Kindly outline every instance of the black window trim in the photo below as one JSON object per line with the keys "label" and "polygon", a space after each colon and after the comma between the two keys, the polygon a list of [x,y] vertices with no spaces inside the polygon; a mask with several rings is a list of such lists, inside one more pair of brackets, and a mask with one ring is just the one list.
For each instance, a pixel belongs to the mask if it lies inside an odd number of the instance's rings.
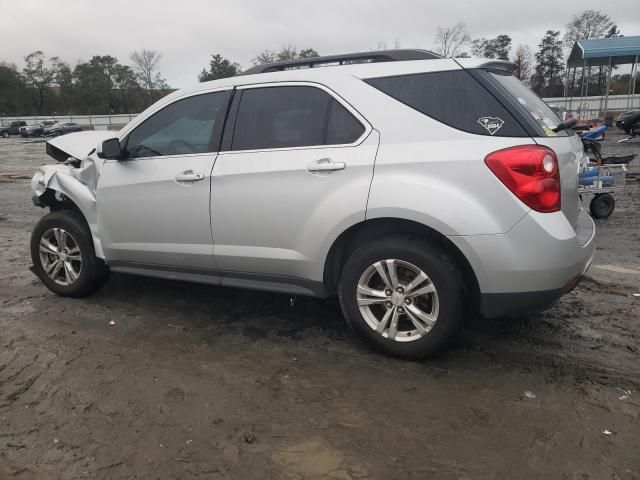
{"label": "black window trim", "polygon": [[[177,102],[194,97],[213,93],[224,92],[228,92],[227,105],[221,129],[219,131],[219,136],[216,150],[198,153],[150,156],[146,157],[124,158],[120,160],[105,160],[105,162],[133,161],[157,159],[192,157],[215,154],[221,152],[223,134],[224,134],[227,119],[229,115],[229,109],[234,97],[235,89],[232,85],[213,89],[193,92],[188,93],[179,97],[171,99],[171,101],[164,103],[140,120],[133,122],[123,131],[121,136],[118,137],[123,151],[127,151],[127,146],[130,134],[145,122]],[[215,146],[214,141],[215,127],[211,134],[209,142],[209,149]]]}
{"label": "black window trim", "polygon": [[[359,145],[367,139],[373,128],[364,116],[356,109],[333,90],[325,85],[320,83],[308,81],[282,81],[280,82],[270,82],[240,85],[236,86],[234,96],[222,137],[222,142],[220,153],[230,154],[262,152],[265,151],[283,151],[309,149],[354,147]],[[307,86],[317,88],[325,92],[335,101],[341,105],[361,123],[364,128],[364,133],[353,142],[346,144],[326,144],[305,146],[268,148],[237,150],[232,150],[233,136],[239,107],[243,91],[250,89],[278,87],[284,87],[286,86]]]}

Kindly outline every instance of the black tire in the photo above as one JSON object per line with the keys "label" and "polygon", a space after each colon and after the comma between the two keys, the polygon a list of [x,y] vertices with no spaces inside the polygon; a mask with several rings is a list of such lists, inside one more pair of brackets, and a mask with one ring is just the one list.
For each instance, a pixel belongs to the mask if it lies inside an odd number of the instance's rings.
{"label": "black tire", "polygon": [[[360,247],[351,254],[344,265],[341,275],[338,290],[341,307],[347,322],[354,331],[366,340],[375,349],[390,355],[413,359],[427,356],[446,346],[454,336],[462,321],[464,308],[464,296],[460,271],[455,263],[442,247],[423,238],[405,235],[391,235],[372,240]],[[367,322],[360,311],[357,298],[358,284],[361,276],[370,266],[384,259],[395,259],[415,265],[430,278],[437,291],[439,310],[435,324],[427,334],[412,341],[403,342],[390,339],[376,332]]]}
{"label": "black tire", "polygon": [[613,196],[607,193],[595,195],[590,204],[590,211],[593,218],[600,219],[604,219],[609,217],[613,212],[615,208],[615,200]]}
{"label": "black tire", "polygon": [[[96,257],[91,234],[88,225],[80,213],[72,210],[58,210],[50,213],[41,218],[33,229],[30,246],[34,272],[49,289],[58,295],[70,297],[82,297],[90,294],[102,286],[106,281],[109,275],[109,270],[102,260]],[[44,234],[54,228],[60,228],[69,233],[79,248],[81,259],[81,265],[77,279],[67,285],[62,285],[53,280],[44,270],[40,253],[40,242]]]}
{"label": "black tire", "polygon": [[9,137],[9,133],[7,131],[3,131],[2,130],[1,135],[3,138],[7,138]]}

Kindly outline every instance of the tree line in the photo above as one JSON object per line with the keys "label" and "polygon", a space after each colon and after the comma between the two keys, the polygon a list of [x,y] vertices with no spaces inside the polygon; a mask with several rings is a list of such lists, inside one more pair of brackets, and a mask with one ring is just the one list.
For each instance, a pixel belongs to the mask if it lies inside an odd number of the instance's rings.
{"label": "tree line", "polygon": [[[58,57],[48,57],[41,51],[32,52],[24,58],[24,66],[21,70],[15,65],[0,62],[0,116],[29,115],[66,115],[138,113],[171,90],[159,69],[162,54],[154,50],[133,50],[129,56],[129,64],[121,63],[114,55],[94,56],[88,61],[72,66]],[[542,97],[563,96],[567,76],[565,71],[566,59],[576,41],[588,38],[607,38],[623,36],[609,16],[597,10],[587,10],[573,16],[566,25],[564,33],[558,30],[547,30],[534,52],[528,45],[520,44],[512,50],[512,38],[503,33],[493,38],[472,38],[465,23],[460,21],[451,26],[437,28],[435,36],[435,51],[446,57],[462,58],[471,56],[509,60],[516,64],[515,75]],[[197,77],[202,82],[239,75],[243,69],[240,64],[215,52]],[[277,50],[263,50],[251,60],[254,65],[316,57],[321,54],[313,48],[298,49],[295,45],[286,45]],[[609,66],[590,67],[585,74],[590,84],[589,95],[603,95]],[[612,74],[610,94],[623,94],[628,92],[629,74]],[[569,78],[568,91],[575,96],[581,94],[580,73],[576,78]],[[386,44],[381,42],[377,49],[387,49]],[[396,38],[393,48],[401,48]]]}
{"label": "tree line", "polygon": [[21,70],[15,65],[0,62],[0,116],[114,114],[138,113],[170,91],[169,85],[159,71],[159,64],[162,56],[158,51],[144,49],[131,51],[129,58],[131,65],[121,64],[116,57],[108,55],[94,56],[88,61],[79,63],[73,67],[57,56],[47,57],[43,51],[36,51],[29,54],[24,58],[24,66]]}

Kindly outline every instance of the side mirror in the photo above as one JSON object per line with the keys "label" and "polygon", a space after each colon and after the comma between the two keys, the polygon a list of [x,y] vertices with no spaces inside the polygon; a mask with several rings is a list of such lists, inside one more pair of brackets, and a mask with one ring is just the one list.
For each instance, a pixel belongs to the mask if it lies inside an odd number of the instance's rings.
{"label": "side mirror", "polygon": [[97,157],[104,159],[115,159],[117,160],[122,158],[123,154],[120,143],[118,138],[110,138],[105,140],[98,146],[97,151]]}

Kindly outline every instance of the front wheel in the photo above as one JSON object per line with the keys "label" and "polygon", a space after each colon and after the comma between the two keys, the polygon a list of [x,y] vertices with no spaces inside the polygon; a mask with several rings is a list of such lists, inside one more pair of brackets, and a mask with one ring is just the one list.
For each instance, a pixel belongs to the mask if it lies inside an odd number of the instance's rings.
{"label": "front wheel", "polygon": [[446,345],[452,338],[461,323],[464,299],[461,276],[454,262],[444,249],[424,239],[408,236],[388,236],[370,241],[352,253],[345,264],[341,276],[339,287],[339,297],[343,312],[350,326],[376,349],[388,354],[409,358],[420,358],[433,353]]}
{"label": "front wheel", "polygon": [[41,218],[34,228],[31,239],[31,255],[35,273],[50,290],[61,296],[80,297],[88,295],[103,285],[108,277],[109,270],[102,260],[96,257],[90,230],[84,219],[79,213],[68,210],[53,211]]}
{"label": "front wheel", "polygon": [[7,138],[9,137],[9,133],[7,131],[3,131],[2,130],[1,135],[3,138]]}

